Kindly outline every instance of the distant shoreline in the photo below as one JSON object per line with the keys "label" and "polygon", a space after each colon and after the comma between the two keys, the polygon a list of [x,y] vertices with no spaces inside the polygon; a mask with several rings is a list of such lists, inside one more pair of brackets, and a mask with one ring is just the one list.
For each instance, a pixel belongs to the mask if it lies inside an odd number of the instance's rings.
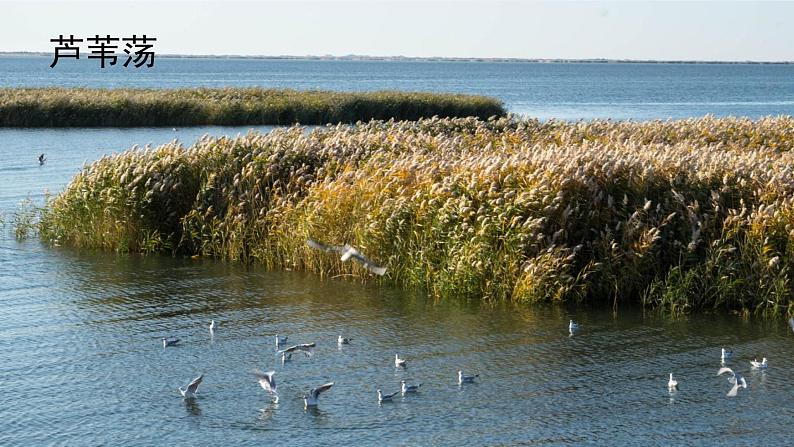
{"label": "distant shoreline", "polygon": [[[272,60],[341,61],[370,61],[393,62],[447,62],[524,63],[575,64],[656,64],[727,65],[793,65],[794,61],[728,61],[706,60],[657,60],[593,58],[587,59],[545,58],[477,58],[455,57],[418,57],[396,56],[377,56],[355,55],[335,56],[331,55],[317,56],[308,55],[304,56],[279,55],[275,56],[257,55],[197,55],[157,54],[158,58],[181,59],[239,59]],[[0,57],[9,56],[52,56],[52,53],[40,52],[0,52]]]}

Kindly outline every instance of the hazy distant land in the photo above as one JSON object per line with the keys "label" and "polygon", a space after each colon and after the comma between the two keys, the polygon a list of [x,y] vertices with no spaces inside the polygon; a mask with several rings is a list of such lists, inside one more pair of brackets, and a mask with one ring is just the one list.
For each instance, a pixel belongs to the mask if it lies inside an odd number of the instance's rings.
{"label": "hazy distant land", "polygon": [[[330,55],[306,55],[302,56],[284,55],[191,55],[169,54],[157,54],[157,57],[172,58],[203,58],[226,59],[258,59],[269,60],[354,61],[436,62],[487,62],[518,63],[582,63],[605,64],[611,63],[632,64],[766,64],[785,65],[794,64],[794,61],[731,61],[709,60],[667,60],[588,58],[584,59],[566,58],[486,58],[464,57],[427,57],[393,56],[345,55],[340,56]],[[31,52],[19,51],[17,52],[0,52],[0,56],[52,56],[52,53],[44,52]]]}

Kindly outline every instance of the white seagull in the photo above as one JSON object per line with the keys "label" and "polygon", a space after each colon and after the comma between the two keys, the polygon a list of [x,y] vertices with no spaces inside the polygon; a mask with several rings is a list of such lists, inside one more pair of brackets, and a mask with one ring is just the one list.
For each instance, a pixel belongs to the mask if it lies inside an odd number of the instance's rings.
{"label": "white seagull", "polygon": [[406,367],[406,360],[404,359],[399,358],[398,354],[395,354],[395,359],[394,364],[395,362],[395,367]]}
{"label": "white seagull", "polygon": [[286,344],[287,342],[288,336],[283,336],[283,337],[276,334],[276,347],[277,349]]}
{"label": "white seagull", "polygon": [[334,384],[333,382],[329,382],[318,387],[311,389],[308,394],[303,396],[305,408],[317,406],[320,395],[324,392],[330,389]]}
{"label": "white seagull", "polygon": [[209,325],[209,330],[211,334],[214,334],[214,331],[217,326],[214,321],[214,318]]}
{"label": "white seagull", "polygon": [[570,320],[569,325],[569,332],[572,334],[579,329],[579,324],[575,323],[574,320]]}
{"label": "white seagull", "polygon": [[277,385],[274,377],[275,371],[263,372],[258,370],[254,370],[253,373],[258,380],[258,382],[262,388],[270,394],[275,396],[274,403],[277,403],[278,401]]}
{"label": "white seagull", "polygon": [[747,388],[746,380],[739,374],[727,367],[722,367],[718,372],[718,376],[723,374],[727,372],[733,375],[729,380],[733,385],[732,389],[727,393],[727,397],[736,397],[739,387]]}
{"label": "white seagull", "polygon": [[403,395],[409,393],[417,393],[422,384],[421,383],[416,385],[408,385],[405,380],[401,380],[401,392]]}
{"label": "white seagull", "polygon": [[300,352],[304,354],[307,357],[311,357],[313,354],[313,349],[316,345],[316,343],[309,343],[307,344],[302,344],[294,345],[288,348],[281,350],[277,351],[277,354],[281,354],[283,359],[286,357],[287,360],[291,359],[292,354]]}
{"label": "white seagull", "polygon": [[185,388],[181,387],[178,388],[182,396],[187,399],[191,399],[196,397],[197,390],[203,379],[203,374],[196,378],[191,381]]}
{"label": "white seagull", "polygon": [[175,337],[170,337],[166,338],[162,338],[163,346],[163,347],[176,346],[180,341],[180,339]]}
{"label": "white seagull", "polygon": [[794,317],[791,317],[788,322],[793,332],[794,330]]}
{"label": "white seagull", "polygon": [[721,359],[723,362],[727,359],[732,357],[733,355],[733,351],[731,350],[727,350],[724,348],[722,348],[721,351]]}
{"label": "white seagull", "polygon": [[385,274],[386,268],[377,264],[363,255],[355,248],[346,244],[343,246],[336,246],[323,244],[310,239],[308,239],[307,243],[310,247],[327,252],[333,252],[341,254],[340,260],[343,262],[350,260],[351,258],[360,263],[367,269],[373,273],[381,276]]}
{"label": "white seagull", "polygon": [[678,386],[678,382],[677,381],[673,379],[673,375],[671,372],[669,375],[668,388],[670,391],[677,390]]}
{"label": "white seagull", "polygon": [[380,389],[377,389],[378,402],[388,401],[392,401],[393,397],[397,395],[400,391],[396,391],[392,393],[384,395],[381,391]]}
{"label": "white seagull", "polygon": [[338,344],[342,345],[343,344],[350,344],[352,338],[346,338],[341,335],[339,335],[338,338]]}
{"label": "white seagull", "polygon": [[750,362],[753,368],[760,369],[765,369],[768,367],[767,358],[764,357],[761,362],[759,362],[755,359],[751,361]]}
{"label": "white seagull", "polygon": [[471,376],[464,376],[462,370],[458,370],[458,382],[460,386],[460,384],[469,383],[474,383],[475,381],[479,376],[479,374]]}

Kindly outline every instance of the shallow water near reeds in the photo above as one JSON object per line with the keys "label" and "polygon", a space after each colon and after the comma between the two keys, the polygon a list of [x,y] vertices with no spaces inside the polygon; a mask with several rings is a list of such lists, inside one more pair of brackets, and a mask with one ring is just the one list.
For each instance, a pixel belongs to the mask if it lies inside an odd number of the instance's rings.
{"label": "shallow water near reeds", "polygon": [[[634,309],[570,309],[550,306],[520,307],[451,300],[436,303],[419,292],[337,279],[324,279],[298,272],[269,272],[254,266],[159,256],[143,257],[46,248],[34,239],[18,243],[10,233],[10,219],[21,198],[41,202],[45,188],[57,193],[85,161],[138,144],[159,144],[178,138],[187,145],[205,132],[237,134],[248,128],[0,130],[0,209],[5,219],[0,246],[0,445],[715,445],[790,445],[790,423],[794,414],[794,335],[784,322],[709,315],[674,319]],[[288,334],[290,343],[317,342],[316,355],[281,365],[274,352],[274,334]],[[725,377],[716,377],[721,346],[733,348],[736,356],[726,364],[745,374],[749,386],[733,399],[724,397],[730,386]],[[273,405],[249,373],[254,368],[276,370],[281,400]],[[378,406],[375,390],[397,391],[400,379],[423,384],[420,393]],[[315,411],[304,411],[301,394],[324,381],[336,382]],[[196,401],[183,401],[177,389],[202,372],[205,378]],[[457,387],[456,370],[481,374],[481,383]],[[770,358],[768,371],[752,371],[748,362],[755,356]],[[160,336],[180,336],[183,346],[163,349]],[[681,389],[670,395],[666,386],[669,371],[675,374]],[[571,317],[582,325],[581,331],[569,338],[567,323]],[[394,353],[409,360],[406,370],[394,369]],[[351,345],[339,348],[335,339],[339,334],[354,338]],[[206,328],[211,318],[221,325],[212,338]],[[35,159],[41,151],[48,153],[49,162],[40,167]]]}

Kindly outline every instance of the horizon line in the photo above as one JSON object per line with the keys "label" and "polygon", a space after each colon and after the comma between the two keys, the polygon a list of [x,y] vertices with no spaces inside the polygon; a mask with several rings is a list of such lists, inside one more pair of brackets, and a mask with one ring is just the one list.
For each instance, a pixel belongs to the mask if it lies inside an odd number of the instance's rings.
{"label": "horizon line", "polygon": [[[533,58],[511,57],[468,57],[446,56],[408,56],[400,55],[392,56],[360,55],[356,54],[338,55],[257,55],[223,54],[191,54],[165,53],[156,56],[163,58],[197,58],[230,59],[258,59],[281,60],[328,60],[389,61],[439,61],[462,62],[501,62],[558,63],[642,63],[695,64],[768,64],[787,65],[794,64],[793,60],[720,60],[698,59],[643,59],[621,58]],[[37,51],[0,51],[0,56],[24,55],[41,56],[51,56],[53,53]]]}

